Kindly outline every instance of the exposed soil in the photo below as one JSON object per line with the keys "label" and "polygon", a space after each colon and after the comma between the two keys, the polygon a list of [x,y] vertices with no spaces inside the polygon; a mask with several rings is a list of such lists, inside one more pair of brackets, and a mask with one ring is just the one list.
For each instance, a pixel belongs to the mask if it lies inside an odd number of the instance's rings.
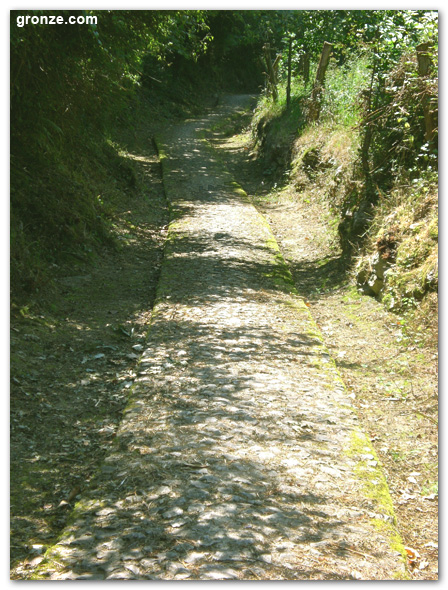
{"label": "exposed soil", "polygon": [[[74,502],[95,473],[113,441],[134,379],[136,363],[145,340],[159,274],[168,217],[157,158],[150,144],[132,154],[141,171],[148,198],[123,195],[122,212],[115,227],[123,246],[117,251],[105,251],[100,263],[90,267],[77,259],[71,267],[55,268],[57,289],[23,308],[13,308],[11,320],[11,578],[24,579],[40,563],[45,548],[53,542],[64,526]],[[352,397],[365,431],[369,434],[387,475],[402,536],[410,550],[410,576],[417,580],[437,580],[437,350],[412,341],[396,316],[387,313],[374,299],[358,296],[340,262],[321,202],[300,203],[294,194],[286,191],[272,193],[256,163],[249,157],[248,135],[233,135],[241,120],[226,128],[218,129],[214,139],[225,149],[232,172],[268,219],[291,270],[299,291],[307,300]]]}
{"label": "exposed soil", "polygon": [[216,138],[226,149],[232,171],[269,222],[294,278],[299,293],[305,297],[353,400],[365,432],[369,435],[385,470],[402,537],[408,550],[410,576],[416,580],[433,580],[438,578],[438,357],[436,334],[424,342],[412,334],[403,318],[387,312],[379,302],[356,291],[354,278],[341,258],[331,213],[325,203],[310,194],[305,203],[290,187],[279,188],[272,182],[268,182],[259,163],[253,158],[249,133],[234,134],[231,128],[225,140]]}

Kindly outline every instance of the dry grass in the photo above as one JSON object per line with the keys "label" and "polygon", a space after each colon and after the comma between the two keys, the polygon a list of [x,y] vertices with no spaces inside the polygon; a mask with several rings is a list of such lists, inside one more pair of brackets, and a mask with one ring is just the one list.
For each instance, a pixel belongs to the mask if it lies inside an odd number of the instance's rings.
{"label": "dry grass", "polygon": [[[381,294],[382,300],[388,309],[404,314],[411,329],[433,342],[437,342],[437,300],[438,278],[438,201],[437,186],[428,182],[420,182],[414,187],[400,187],[383,197],[370,230],[366,250],[367,256],[379,250],[379,245],[388,240],[392,254],[391,258],[392,264],[386,275],[385,285]],[[365,256],[361,262],[360,267],[367,264]]]}

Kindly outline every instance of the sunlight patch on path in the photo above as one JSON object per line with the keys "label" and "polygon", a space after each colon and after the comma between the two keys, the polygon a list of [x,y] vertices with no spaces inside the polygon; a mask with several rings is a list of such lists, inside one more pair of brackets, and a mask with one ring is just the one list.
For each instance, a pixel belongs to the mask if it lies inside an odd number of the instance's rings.
{"label": "sunlight patch on path", "polygon": [[287,279],[268,227],[242,190],[236,190],[227,171],[201,137],[215,119],[230,113],[237,101],[218,112],[174,128],[160,140],[166,190],[173,211],[156,305],[146,347],[139,362],[138,375],[113,450],[105,461],[91,489],[76,507],[72,522],[57,545],[50,550],[40,575],[52,579],[387,579],[403,576],[404,567],[389,505],[380,494],[370,493],[373,485],[388,498],[382,473],[370,458],[369,440],[361,433],[349,398],[308,310]]}

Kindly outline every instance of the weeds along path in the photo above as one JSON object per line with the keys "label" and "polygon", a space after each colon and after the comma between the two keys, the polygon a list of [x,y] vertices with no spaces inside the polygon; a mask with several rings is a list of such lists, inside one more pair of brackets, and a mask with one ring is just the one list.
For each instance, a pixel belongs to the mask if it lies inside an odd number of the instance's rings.
{"label": "weeds along path", "polygon": [[111,450],[89,489],[79,501],[58,543],[49,549],[36,577],[55,579],[389,579],[406,577],[400,538],[395,528],[393,510],[385,480],[370,444],[360,427],[340,377],[304,302],[299,298],[268,225],[233,179],[206,141],[219,121],[247,103],[248,96],[228,98],[219,111],[175,127],[158,140],[166,190],[172,216],[156,302],[145,350],[141,357],[131,399]]}

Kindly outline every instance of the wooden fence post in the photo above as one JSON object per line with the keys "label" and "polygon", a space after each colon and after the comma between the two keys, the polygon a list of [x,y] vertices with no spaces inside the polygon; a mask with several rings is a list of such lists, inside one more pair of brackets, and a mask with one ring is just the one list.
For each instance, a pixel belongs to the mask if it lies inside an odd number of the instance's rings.
{"label": "wooden fence post", "polygon": [[278,55],[273,65],[270,50],[270,45],[266,44],[263,48],[264,52],[267,70],[268,86],[269,90],[272,95],[274,102],[276,102],[278,98],[276,69],[278,68],[278,64],[280,57]]}
{"label": "wooden fence post", "polygon": [[288,43],[288,53],[287,74],[287,108],[289,109],[290,105],[291,91],[291,71],[292,49],[292,37],[290,37]]}
{"label": "wooden fence post", "polygon": [[308,115],[308,119],[311,121],[318,121],[320,114],[321,105],[325,75],[328,65],[333,45],[325,41],[323,48],[312,92],[311,97]]}
{"label": "wooden fence post", "polygon": [[[427,92],[425,91],[422,102],[423,104],[424,119],[425,125],[425,138],[427,142],[432,142],[436,131],[435,114],[431,107],[431,101]],[[420,43],[416,48],[417,53],[418,73],[421,78],[426,78],[429,74],[432,63],[429,51],[431,47],[431,42]]]}

